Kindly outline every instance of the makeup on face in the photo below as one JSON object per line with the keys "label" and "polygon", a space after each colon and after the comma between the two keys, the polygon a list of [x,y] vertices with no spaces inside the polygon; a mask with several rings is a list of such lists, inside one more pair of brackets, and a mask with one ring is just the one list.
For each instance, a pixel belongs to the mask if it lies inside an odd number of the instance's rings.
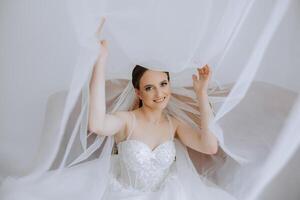
{"label": "makeup on face", "polygon": [[163,104],[165,104],[169,98],[170,94],[170,90],[169,83],[167,76],[164,72],[152,71],[146,71],[148,72],[143,75],[141,82],[140,88],[142,88],[141,95],[144,103],[148,105],[149,106],[154,105],[152,106],[160,105],[158,106],[164,105],[164,107],[167,106]]}

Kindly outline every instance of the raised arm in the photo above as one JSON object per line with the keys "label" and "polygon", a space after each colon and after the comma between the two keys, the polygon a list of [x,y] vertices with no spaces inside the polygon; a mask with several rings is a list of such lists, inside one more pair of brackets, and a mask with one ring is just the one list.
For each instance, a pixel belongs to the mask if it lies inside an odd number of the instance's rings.
{"label": "raised arm", "polygon": [[93,132],[100,135],[113,135],[118,132],[126,126],[127,112],[120,112],[113,114],[106,114],[105,91],[105,68],[108,55],[108,44],[105,40],[100,42],[101,51],[94,66],[89,89],[90,92],[89,109],[88,132]]}
{"label": "raised arm", "polygon": [[201,118],[200,131],[198,131],[186,124],[177,120],[176,121],[177,126],[176,133],[180,140],[187,146],[197,151],[208,154],[215,154],[218,150],[218,140],[210,130],[209,128],[209,124],[213,118],[213,114],[211,109],[209,103],[207,92],[208,84],[211,74],[211,70],[207,64],[204,68],[198,69],[198,77],[195,75],[193,75],[193,82],[194,90],[196,94],[198,103],[199,110],[201,114]]}

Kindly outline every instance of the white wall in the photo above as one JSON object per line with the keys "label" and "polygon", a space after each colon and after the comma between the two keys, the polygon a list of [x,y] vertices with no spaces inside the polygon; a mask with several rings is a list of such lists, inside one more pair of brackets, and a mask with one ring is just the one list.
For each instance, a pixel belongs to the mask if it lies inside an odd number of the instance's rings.
{"label": "white wall", "polygon": [[[42,0],[27,0],[23,1],[1,0],[0,5],[0,83],[1,92],[0,109],[0,125],[1,129],[0,136],[0,173],[23,172],[29,167],[37,148],[44,118],[45,106],[48,96],[54,92],[68,87],[71,79],[73,67],[75,63],[77,45],[73,31],[66,12],[64,1],[54,0],[50,1]],[[32,155],[32,157],[23,156],[21,161],[19,155]],[[15,149],[11,152],[9,149]],[[44,76],[36,76],[42,74]]]}
{"label": "white wall", "polygon": [[[258,72],[257,80],[263,80],[298,92],[300,91],[300,83],[299,79],[300,71],[300,37],[299,39],[300,31],[300,25],[299,21],[300,17],[300,1],[294,0],[290,5],[288,10],[288,14],[284,17],[267,50],[262,61],[260,69]],[[269,73],[271,69],[272,73]]]}

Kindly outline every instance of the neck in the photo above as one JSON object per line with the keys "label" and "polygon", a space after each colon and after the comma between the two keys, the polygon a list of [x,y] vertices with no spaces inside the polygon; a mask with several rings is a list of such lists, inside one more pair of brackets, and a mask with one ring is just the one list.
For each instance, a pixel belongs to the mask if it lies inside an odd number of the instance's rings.
{"label": "neck", "polygon": [[152,109],[148,107],[144,106],[143,106],[140,108],[142,113],[149,122],[157,124],[161,121],[162,115],[162,110],[158,109]]}

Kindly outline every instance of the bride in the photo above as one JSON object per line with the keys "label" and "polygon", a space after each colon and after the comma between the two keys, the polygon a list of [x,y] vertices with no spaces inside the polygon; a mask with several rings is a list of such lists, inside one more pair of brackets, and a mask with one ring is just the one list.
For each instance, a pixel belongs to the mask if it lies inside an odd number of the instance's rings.
{"label": "bride", "polygon": [[[153,70],[137,65],[132,72],[132,84],[135,90],[130,93],[131,97],[135,95],[139,98],[139,106],[135,109],[126,108],[127,111],[106,111],[107,103],[105,92],[105,70],[108,54],[108,45],[106,41],[101,41],[100,47],[101,51],[93,68],[91,79],[87,82],[89,86],[90,94],[86,125],[89,132],[98,139],[107,139],[99,149],[102,155],[95,159],[80,163],[86,158],[84,154],[76,162],[76,166],[61,168],[18,178],[10,177],[5,180],[0,188],[0,199],[7,200],[17,200],[21,199],[32,200],[44,200],[49,199],[64,200],[68,199],[77,200],[87,199],[92,200],[151,200],[155,199],[168,200],[189,200],[193,199],[228,200],[235,200],[236,198],[223,189],[201,175],[195,169],[186,149],[188,147],[204,154],[217,154],[219,143],[210,127],[213,116],[208,99],[207,91],[212,69],[207,65],[198,70],[197,75],[192,75],[193,87],[198,103],[198,110],[201,115],[201,121],[198,129],[181,120],[182,115],[175,107],[171,108],[170,105],[183,106],[175,102],[171,93],[170,77],[169,72]],[[117,156],[111,154],[113,141],[115,142],[118,150]],[[129,96],[123,96],[122,101]],[[86,130],[81,133],[86,134]],[[90,149],[85,151],[89,153]]]}
{"label": "bride", "polygon": [[[87,116],[88,120],[84,127],[98,139],[104,141],[95,150],[100,149],[101,155],[95,159],[84,162],[85,154],[81,155],[67,167],[17,178],[9,177],[2,182],[0,189],[0,200],[17,200],[21,199],[32,200],[80,200],[84,199],[95,200],[151,200],[155,199],[174,200],[208,199],[213,200],[234,200],[233,196],[211,182],[203,176],[198,174],[187,152],[186,147],[205,154],[216,154],[218,150],[218,141],[210,127],[213,117],[207,94],[208,85],[211,75],[211,69],[207,65],[198,70],[197,75],[193,75],[193,88],[198,101],[198,109],[201,119],[197,127],[193,127],[180,118],[184,115],[173,105],[183,107],[181,103],[175,102],[171,93],[170,76],[168,72],[153,70],[137,65],[132,72],[132,83],[134,90],[130,88],[129,96],[123,96],[121,100],[136,95],[139,99],[138,108],[134,109],[127,108],[123,111],[109,110],[105,93],[114,92],[109,90],[105,92],[105,68],[108,55],[108,44],[105,40],[100,42],[101,53],[98,57],[92,73],[91,79],[88,83],[90,96]],[[112,156],[112,145],[115,141],[118,153]],[[91,149],[87,149],[85,153],[89,154]],[[130,99],[125,105],[132,104]],[[86,134],[86,130],[79,133]],[[89,147],[93,148],[96,142]],[[72,143],[72,136],[69,142]],[[66,149],[70,149],[67,144]]]}
{"label": "bride", "polygon": [[[149,69],[142,66],[136,65],[132,72],[132,85],[134,89],[128,87],[131,91],[129,96],[122,96],[121,101],[130,98],[126,105],[133,104],[131,97],[138,96],[139,104],[135,110],[130,108],[111,110],[106,97],[105,92],[114,92],[109,90],[105,91],[105,68],[108,56],[108,42],[104,40],[100,42],[101,53],[98,57],[92,71],[91,78],[87,83],[90,94],[89,105],[86,114],[87,123],[81,133],[86,135],[86,129],[98,140],[89,147],[94,148],[94,144],[102,140],[104,145],[95,146],[101,151],[101,156],[85,162],[81,162],[87,158],[85,153],[91,153],[89,148],[67,167],[34,174],[19,178],[11,177],[5,179],[0,188],[0,199],[7,200],[17,200],[21,199],[32,200],[64,200],[68,199],[77,200],[87,199],[92,200],[151,200],[155,199],[168,200],[190,200],[194,199],[227,200],[235,200],[236,198],[213,182],[197,172],[188,154],[186,147],[202,153],[212,155],[218,152],[219,143],[211,127],[213,116],[207,95],[208,84],[212,73],[210,67],[207,65],[199,69],[197,75],[192,75],[193,89],[197,98],[197,105],[201,120],[195,128],[181,119],[184,114],[180,113],[176,106],[184,106],[175,101],[173,94],[171,95],[170,75],[168,72]],[[116,155],[111,154],[114,141],[118,151]],[[70,149],[67,145],[65,157]],[[64,163],[66,157],[60,162]],[[72,136],[69,142],[72,143]],[[193,109],[193,113],[198,111]]]}
{"label": "bride", "polygon": [[[110,171],[110,178],[108,186],[105,191],[102,199],[145,199],[188,199],[188,191],[186,187],[177,176],[176,161],[176,150],[174,141],[177,140],[184,145],[199,152],[207,154],[215,154],[218,150],[218,142],[216,138],[209,128],[209,124],[213,116],[208,99],[207,91],[208,85],[211,75],[211,68],[207,65],[199,69],[197,75],[192,75],[193,83],[193,88],[198,101],[198,107],[201,114],[201,122],[199,131],[195,129],[165,112],[165,109],[171,96],[170,77],[168,72],[152,70],[146,68],[142,66],[136,65],[132,72],[132,84],[139,99],[139,107],[131,111],[120,111],[108,114],[106,113],[105,94],[105,68],[108,55],[108,45],[107,41],[103,40],[100,42],[101,52],[94,67],[92,77],[90,83],[90,101],[88,127],[89,132],[104,136],[113,136],[117,145],[118,151],[118,160],[114,166],[114,170]],[[213,188],[203,184],[202,190],[194,191],[197,196],[193,197],[195,199],[235,199],[224,191],[218,188]]]}

